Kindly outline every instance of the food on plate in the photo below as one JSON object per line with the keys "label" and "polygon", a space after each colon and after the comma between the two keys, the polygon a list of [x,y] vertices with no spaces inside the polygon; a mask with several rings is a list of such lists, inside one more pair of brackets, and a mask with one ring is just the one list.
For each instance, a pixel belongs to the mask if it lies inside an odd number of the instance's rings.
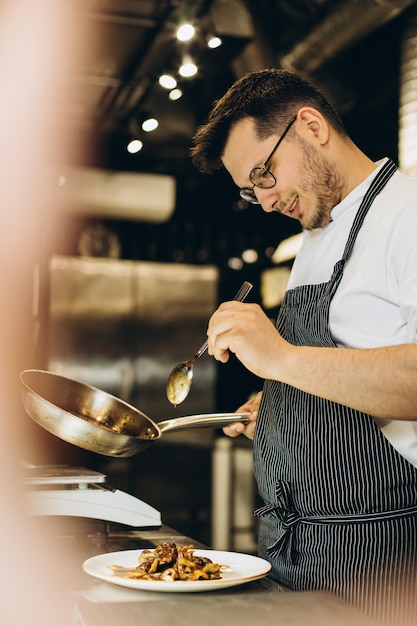
{"label": "food on plate", "polygon": [[166,542],[158,545],[154,550],[145,549],[141,552],[138,559],[139,563],[136,567],[127,570],[116,565],[110,567],[116,575],[120,575],[122,569],[124,576],[131,579],[173,581],[205,580],[220,579],[222,570],[225,566],[214,562],[207,557],[196,555],[193,545],[183,546],[170,542]]}

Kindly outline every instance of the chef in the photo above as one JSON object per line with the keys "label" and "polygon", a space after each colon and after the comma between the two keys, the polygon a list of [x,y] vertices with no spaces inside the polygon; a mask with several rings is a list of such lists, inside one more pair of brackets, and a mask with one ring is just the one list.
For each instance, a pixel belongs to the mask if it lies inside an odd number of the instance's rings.
{"label": "chef", "polygon": [[211,317],[208,328],[209,353],[224,364],[233,352],[248,370],[265,380],[262,395],[244,404],[239,410],[251,410],[252,424],[230,426],[224,431],[233,437],[243,431],[254,440],[254,470],[263,506],[254,513],[260,518],[258,553],[271,562],[273,578],[291,590],[327,589],[386,625],[412,623],[417,610],[417,427],[417,180],[400,172],[388,157],[374,163],[350,138],[337,112],[319,90],[290,71],[270,69],[248,74],[236,82],[213,107],[207,123],[196,132],[192,152],[194,164],[205,173],[224,166],[240,190],[241,197],[268,212],[276,211],[302,223],[303,243],[294,265],[275,327],[256,303],[224,302]]}

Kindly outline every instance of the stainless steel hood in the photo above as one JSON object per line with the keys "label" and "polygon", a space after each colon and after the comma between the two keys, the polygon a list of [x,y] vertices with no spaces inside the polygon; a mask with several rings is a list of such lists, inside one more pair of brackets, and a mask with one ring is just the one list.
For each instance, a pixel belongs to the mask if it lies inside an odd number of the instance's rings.
{"label": "stainless steel hood", "polygon": [[111,393],[134,405],[156,421],[175,415],[209,412],[214,409],[215,364],[206,354],[196,367],[192,391],[181,408],[174,409],[169,403],[165,394],[166,383],[171,370],[176,363],[190,357],[204,340],[208,318],[217,305],[217,269],[211,266],[197,267],[191,265],[125,261],[97,258],[54,256],[50,264],[50,286],[48,368],[52,371],[86,382]]}

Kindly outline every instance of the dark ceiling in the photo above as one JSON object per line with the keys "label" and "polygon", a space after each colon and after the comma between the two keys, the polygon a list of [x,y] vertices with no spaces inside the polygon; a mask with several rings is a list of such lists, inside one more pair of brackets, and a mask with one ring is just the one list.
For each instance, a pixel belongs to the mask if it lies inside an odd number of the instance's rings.
{"label": "dark ceiling", "polygon": [[[74,7],[75,53],[72,57],[72,66],[67,74],[74,88],[65,93],[66,99],[60,106],[60,122],[79,134],[86,160],[117,169],[132,169],[174,173],[178,171],[179,163],[188,160],[189,143],[197,123],[204,119],[211,102],[223,92],[235,77],[232,64],[252,38],[253,30],[249,15],[238,2],[221,3],[205,0],[86,0],[72,3]],[[199,67],[198,76],[178,81],[184,96],[174,103],[168,98],[168,91],[159,86],[158,79],[162,73],[170,73],[178,78],[178,68],[183,54],[193,55]],[[176,30],[186,20],[196,25],[196,35],[191,42],[181,43],[176,40]],[[126,144],[132,138],[142,138],[145,143],[142,153],[134,158],[126,156]],[[160,125],[156,131],[145,136],[140,127],[143,118],[150,115],[158,119]],[[223,38],[223,45],[216,50],[207,49],[205,34],[215,30]]]}
{"label": "dark ceiling", "polygon": [[[248,245],[270,247],[299,229],[296,223],[279,216],[266,216],[258,209],[238,210],[236,192],[224,171],[205,177],[194,171],[189,158],[190,140],[197,126],[205,120],[211,105],[234,80],[248,71],[268,66],[287,67],[311,79],[324,90],[340,111],[354,139],[375,159],[385,155],[397,159],[398,109],[398,80],[402,32],[409,12],[415,10],[414,1],[338,0],[73,0],[68,2],[74,21],[74,53],[71,67],[63,71],[62,78],[72,86],[59,108],[59,125],[79,139],[78,163],[107,169],[171,174],[178,180],[177,205],[169,225],[127,225],[115,219],[111,225],[122,241],[122,257],[222,263],[222,259]],[[175,73],[183,53],[188,53],[196,59],[199,71],[195,77],[178,81],[184,96],[173,103],[157,81],[161,73]],[[196,25],[196,38],[190,43],[182,44],[175,39],[176,28],[184,19]],[[159,127],[153,133],[144,133],[140,126],[142,118],[149,115],[158,119]],[[223,39],[223,46],[213,50],[206,48],[205,35],[214,31]],[[126,144],[130,138],[140,138],[144,145],[142,151],[134,155],[126,153]],[[180,255],[188,245],[189,254]]]}

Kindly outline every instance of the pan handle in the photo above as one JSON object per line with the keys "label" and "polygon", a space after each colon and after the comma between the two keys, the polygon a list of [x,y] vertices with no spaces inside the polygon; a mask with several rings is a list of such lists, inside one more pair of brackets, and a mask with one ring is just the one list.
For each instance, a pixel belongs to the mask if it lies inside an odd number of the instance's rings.
{"label": "pan handle", "polygon": [[194,427],[223,427],[238,422],[245,423],[249,423],[249,413],[221,413],[217,414],[202,414],[175,418],[162,421],[156,424],[162,432],[170,430],[179,430]]}

